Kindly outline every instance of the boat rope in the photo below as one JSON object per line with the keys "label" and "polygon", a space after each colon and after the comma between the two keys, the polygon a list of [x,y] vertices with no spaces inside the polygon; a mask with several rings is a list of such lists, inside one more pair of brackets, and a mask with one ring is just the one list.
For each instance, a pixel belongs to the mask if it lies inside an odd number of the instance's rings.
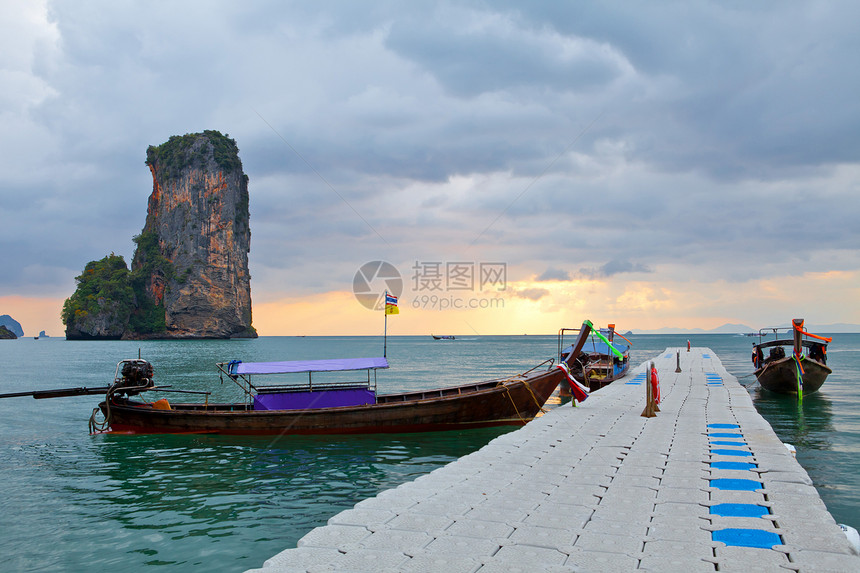
{"label": "boat rope", "polygon": [[545,413],[548,411],[543,408],[543,405],[539,401],[533,390],[527,381],[523,380],[523,383],[526,389],[528,390],[532,397],[540,412]]}
{"label": "boat rope", "polygon": [[97,406],[94,408],[89,420],[88,423],[90,434],[100,433],[105,431],[109,428],[111,419],[111,413],[110,406],[112,393],[116,386],[115,384],[108,391],[105,396],[105,409],[104,418],[101,422],[96,418],[101,411],[101,407]]}
{"label": "boat rope", "polygon": [[[99,406],[95,406],[88,422],[88,426],[91,434],[99,432],[103,432],[109,429],[111,420],[111,400],[114,393],[118,390],[128,393],[135,391],[143,391],[150,387],[151,382],[137,386],[123,386],[119,383],[115,383],[109,387],[105,395],[105,407],[104,420],[100,421],[96,417],[101,410]],[[207,398],[207,406],[208,404],[208,396]]]}
{"label": "boat rope", "polygon": [[511,395],[508,387],[502,384],[504,388],[507,395],[511,402],[515,412],[524,426],[528,422],[520,415],[519,410]]}
{"label": "boat rope", "polygon": [[510,389],[508,385],[509,382],[521,381],[523,385],[529,392],[540,412],[544,413],[548,412],[543,407],[533,390],[527,381],[518,376],[517,377],[509,378],[498,382],[498,386],[503,387],[508,397],[512,404],[517,415],[525,426],[527,422],[520,413],[518,408],[510,392]]}

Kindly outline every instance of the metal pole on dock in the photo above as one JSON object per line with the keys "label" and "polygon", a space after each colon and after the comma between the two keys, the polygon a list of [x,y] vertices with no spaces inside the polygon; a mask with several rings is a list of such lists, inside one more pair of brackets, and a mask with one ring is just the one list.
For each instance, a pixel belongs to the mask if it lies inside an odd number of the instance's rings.
{"label": "metal pole on dock", "polygon": [[387,318],[388,314],[386,311],[386,304],[388,293],[386,289],[383,296],[383,302],[384,326],[384,348],[383,357],[386,358],[387,356]]}
{"label": "metal pole on dock", "polygon": [[645,386],[646,388],[646,405],[640,417],[644,417],[648,418],[656,416],[653,409],[652,390],[650,380],[646,380]]}
{"label": "metal pole on dock", "polygon": [[[645,418],[655,417],[656,415],[654,408],[654,402],[652,385],[651,380],[651,368],[648,368],[645,381],[646,393],[646,405],[640,417],[647,417]],[[653,363],[651,363],[651,367],[653,367]]]}

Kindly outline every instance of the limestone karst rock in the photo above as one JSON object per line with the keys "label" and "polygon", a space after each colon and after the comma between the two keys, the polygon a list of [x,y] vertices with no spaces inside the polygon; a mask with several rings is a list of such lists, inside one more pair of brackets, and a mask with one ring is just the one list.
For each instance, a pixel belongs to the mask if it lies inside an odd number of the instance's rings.
{"label": "limestone karst rock", "polygon": [[155,240],[159,254],[172,264],[172,273],[156,267],[145,278],[146,292],[157,305],[163,304],[165,315],[165,338],[224,338],[257,336],[251,324],[250,276],[248,266],[250,243],[248,178],[244,173],[235,141],[213,130],[201,133],[172,137],[162,145],[148,148],[146,162],[153,175],[153,190],[149,198],[146,222],[132,264],[132,272],[145,269],[151,258],[151,253],[141,239],[151,235]]}
{"label": "limestone karst rock", "polygon": [[79,277],[77,291],[64,303],[63,316],[67,339],[217,338],[257,337],[251,322],[250,274],[248,268],[250,241],[248,177],[244,174],[235,141],[216,131],[205,132],[171,137],[167,142],[147,149],[146,163],[152,173],[153,187],[148,203],[146,222],[140,235],[133,238],[137,246],[130,270],[121,256],[112,254],[99,261],[90,262]]}

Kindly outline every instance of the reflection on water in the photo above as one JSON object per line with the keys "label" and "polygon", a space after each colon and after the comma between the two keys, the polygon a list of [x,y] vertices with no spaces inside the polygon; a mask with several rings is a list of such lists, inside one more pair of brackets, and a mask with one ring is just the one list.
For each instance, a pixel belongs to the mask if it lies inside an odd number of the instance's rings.
{"label": "reflection on water", "polygon": [[40,570],[66,570],[105,569],[115,564],[125,571],[160,566],[182,571],[191,566],[205,566],[209,570],[235,571],[259,566],[265,559],[294,544],[306,531],[324,524],[330,516],[382,491],[424,474],[480,447],[509,428],[452,432],[380,436],[298,437],[143,436],[105,435],[87,438],[88,443],[68,448],[51,445],[17,449],[17,463],[38,474],[24,502],[37,509],[23,518],[27,530],[16,528],[22,543],[35,526],[44,538],[26,540],[29,557],[18,555],[12,560],[16,570],[38,561]]}
{"label": "reflection on water", "polygon": [[798,401],[796,396],[784,395],[771,392],[756,384],[750,391],[755,406],[758,412],[769,421],[772,427],[782,441],[790,443],[798,448],[807,449],[829,450],[832,446],[832,434],[835,430],[832,423],[832,402],[822,391],[804,395],[803,400]]}

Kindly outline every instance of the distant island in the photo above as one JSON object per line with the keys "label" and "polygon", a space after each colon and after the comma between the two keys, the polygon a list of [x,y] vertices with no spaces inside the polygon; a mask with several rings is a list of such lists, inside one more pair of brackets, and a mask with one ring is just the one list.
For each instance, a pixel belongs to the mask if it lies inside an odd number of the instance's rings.
{"label": "distant island", "polygon": [[147,149],[145,162],[153,177],[153,189],[148,201],[147,215],[143,231],[132,239],[136,245],[130,269],[122,256],[112,253],[100,260],[88,262],[77,281],[76,291],[64,303],[62,317],[68,340],[231,338],[252,338],[258,336],[251,323],[250,274],[248,268],[250,241],[248,177],[244,174],[235,141],[217,131],[208,130],[203,132],[170,137],[167,142]]}
{"label": "distant island", "polygon": [[23,328],[22,328],[21,324],[9,315],[5,314],[0,316],[0,325],[4,326],[8,330],[12,333],[16,335],[16,337],[20,337],[24,336]]}
{"label": "distant island", "polygon": [[15,333],[10,330],[4,325],[0,325],[0,340],[5,339],[16,339],[19,337]]}

